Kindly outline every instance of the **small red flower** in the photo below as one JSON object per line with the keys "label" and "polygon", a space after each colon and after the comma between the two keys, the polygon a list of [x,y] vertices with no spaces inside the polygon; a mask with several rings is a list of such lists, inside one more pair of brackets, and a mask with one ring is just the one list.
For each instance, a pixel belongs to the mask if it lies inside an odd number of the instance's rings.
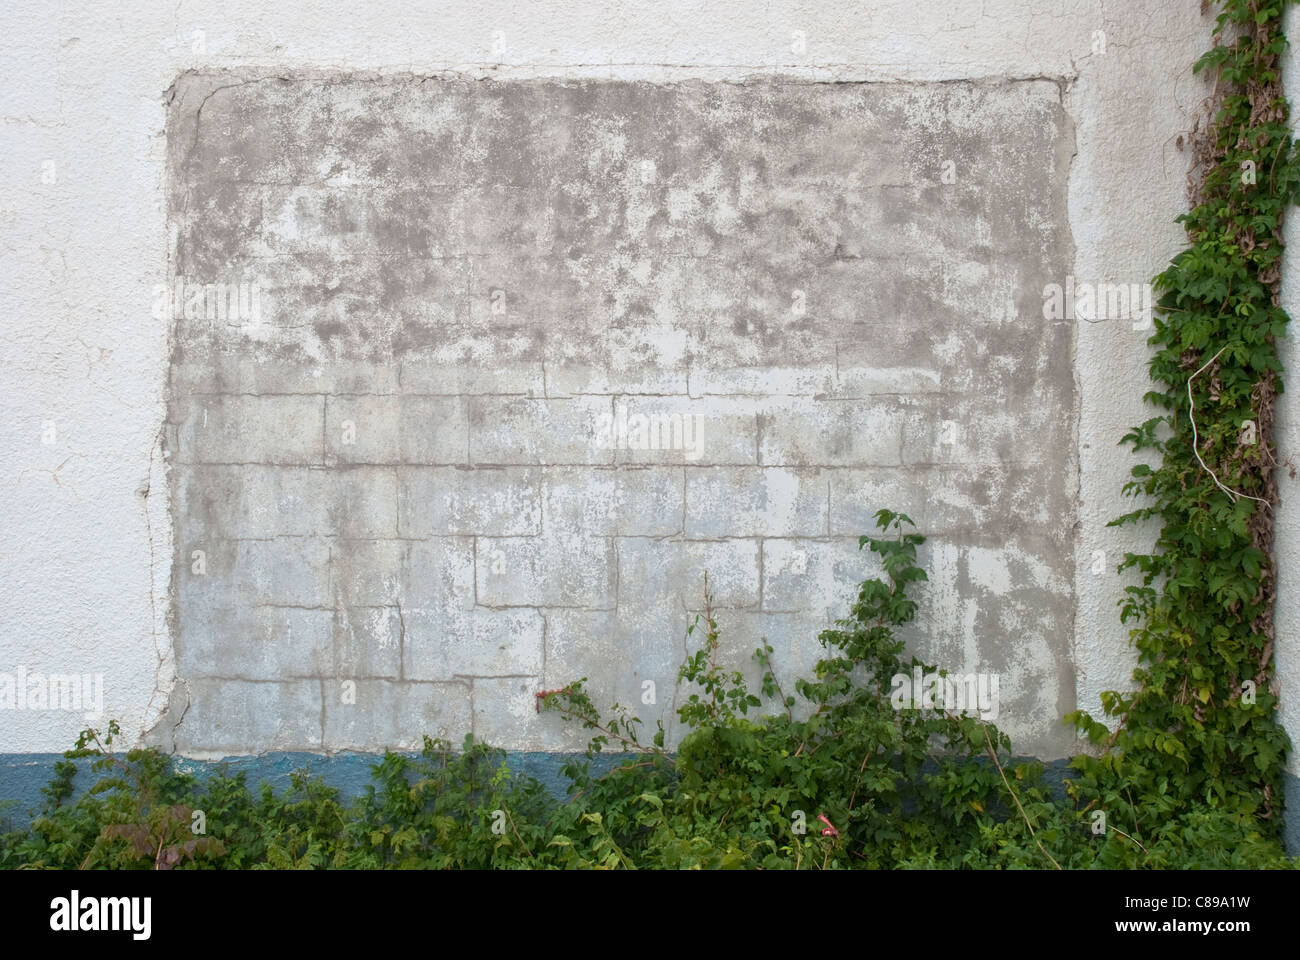
{"label": "small red flower", "polygon": [[540,714],[540,709],[544,698],[552,694],[568,693],[568,687],[551,690],[543,690],[535,694],[536,700],[536,711]]}
{"label": "small red flower", "polygon": [[825,823],[826,827],[820,832],[824,836],[838,836],[839,832],[833,825],[829,819],[823,814],[819,814],[818,819]]}

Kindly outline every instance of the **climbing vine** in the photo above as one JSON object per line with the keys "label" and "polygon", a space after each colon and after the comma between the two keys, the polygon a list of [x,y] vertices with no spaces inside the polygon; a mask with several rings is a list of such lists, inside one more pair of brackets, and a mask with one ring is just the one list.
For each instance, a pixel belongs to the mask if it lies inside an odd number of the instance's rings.
{"label": "climbing vine", "polygon": [[1214,78],[1205,130],[1196,125],[1186,145],[1192,152],[1192,211],[1180,217],[1190,243],[1154,281],[1158,298],[1149,373],[1156,387],[1144,399],[1160,411],[1120,441],[1157,462],[1136,465],[1124,490],[1143,504],[1111,525],[1157,521],[1161,530],[1151,553],[1127,554],[1119,569],[1140,571],[1141,585],[1129,586],[1121,609],[1139,656],[1134,692],[1103,694],[1104,713],[1118,723],[1116,732],[1081,711],[1068,718],[1106,748],[1101,757],[1079,757],[1073,765],[1084,775],[1073,788],[1095,806],[1134,814],[1145,804],[1171,814],[1196,803],[1261,822],[1274,836],[1280,828],[1280,779],[1288,740],[1276,717],[1273,616],[1276,576],[1272,552],[1277,461],[1273,438],[1274,404],[1283,387],[1277,346],[1289,320],[1279,301],[1282,217],[1297,195],[1300,174],[1278,68],[1286,43],[1281,26],[1285,0],[1221,0],[1211,48],[1196,64],[1196,72]]}

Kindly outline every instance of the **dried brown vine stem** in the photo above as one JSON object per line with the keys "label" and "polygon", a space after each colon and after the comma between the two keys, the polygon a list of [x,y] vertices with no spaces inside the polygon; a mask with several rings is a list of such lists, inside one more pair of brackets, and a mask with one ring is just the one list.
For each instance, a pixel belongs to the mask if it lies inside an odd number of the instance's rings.
{"label": "dried brown vine stem", "polygon": [[1121,836],[1129,840],[1138,846],[1142,850],[1144,854],[1148,852],[1144,845],[1133,837],[1116,827],[1111,826],[1107,829],[1110,829]]}

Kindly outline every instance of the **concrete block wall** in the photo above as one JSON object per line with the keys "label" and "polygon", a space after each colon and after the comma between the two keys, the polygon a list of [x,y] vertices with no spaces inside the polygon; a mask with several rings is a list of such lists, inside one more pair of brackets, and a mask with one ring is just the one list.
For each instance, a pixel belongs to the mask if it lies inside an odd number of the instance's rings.
{"label": "concrete block wall", "polygon": [[[1074,139],[1058,83],[1042,80],[989,84],[664,84],[190,72],[172,87],[168,128],[174,326],[167,435],[177,549],[171,591],[178,682],[153,738],[184,753],[409,748],[428,735],[490,737],[515,750],[577,749],[581,732],[535,711],[535,693],[586,675],[597,700],[629,704],[675,739],[676,672],[708,573],[730,660],[753,675],[752,648],[768,639],[788,686],[818,658],[817,634],[846,612],[860,580],[881,572],[857,544],[882,506],[908,510],[948,566],[915,638],[951,669],[1001,674],[1006,721],[1033,752],[1061,754],[1069,742],[1049,720],[1074,706],[1069,655],[1073,459],[1071,323],[1043,319],[1041,289],[1070,270],[1065,181]],[[199,295],[257,284],[256,308],[223,317]]]}

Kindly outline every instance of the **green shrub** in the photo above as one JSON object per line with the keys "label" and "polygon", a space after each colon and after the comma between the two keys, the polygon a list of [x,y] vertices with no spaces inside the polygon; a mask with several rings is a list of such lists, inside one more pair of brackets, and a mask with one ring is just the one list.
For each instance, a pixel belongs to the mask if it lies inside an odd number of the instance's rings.
{"label": "green shrub", "polygon": [[[688,631],[701,642],[680,669],[679,681],[691,690],[677,713],[688,731],[675,754],[665,750],[662,726],[646,745],[637,738],[641,722],[620,707],[604,718],[581,680],[541,696],[542,707],[593,732],[586,753],[567,763],[571,796],[561,803],[533,778],[512,775],[503,752],[466,738],[460,751],[428,737],[416,757],[387,753],[372,768],[372,785],[350,805],[323,782],[297,772],[283,794],[220,772],[200,782],[152,750],[110,751],[118,727],[84,733],[45,791],[45,805],[31,825],[0,840],[0,865],[12,868],[268,869],[751,868],[773,869],[1293,867],[1273,835],[1240,810],[1189,804],[1166,792],[1118,800],[1099,760],[1089,757],[1066,799],[1054,799],[1038,762],[1011,763],[1009,738],[978,717],[916,707],[891,694],[892,677],[935,671],[904,653],[897,631],[916,616],[910,589],[927,578],[915,553],[923,540],[906,516],[879,511],[880,537],[860,541],[882,560],[885,577],[863,581],[848,617],[820,635],[826,656],[786,694],[778,683],[766,642],[754,654],[764,671],[760,694],[750,693],[741,674],[718,665],[719,629],[705,581],[704,612]],[[624,762],[600,776],[591,772],[596,755],[613,745]],[[84,759],[100,777],[74,800],[73,776]],[[1109,796],[1107,830],[1093,833],[1100,798]]]}

